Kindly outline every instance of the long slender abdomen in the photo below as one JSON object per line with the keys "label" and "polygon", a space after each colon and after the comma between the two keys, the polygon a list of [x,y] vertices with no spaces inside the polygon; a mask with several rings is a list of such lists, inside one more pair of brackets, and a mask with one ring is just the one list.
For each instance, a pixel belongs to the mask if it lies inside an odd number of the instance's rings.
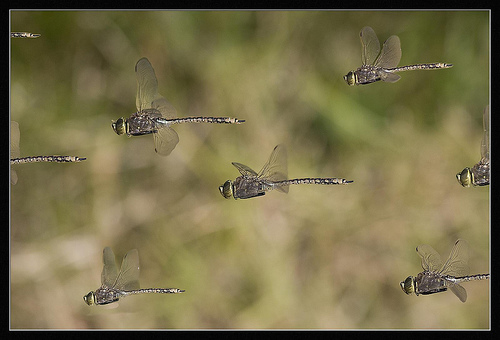
{"label": "long slender abdomen", "polygon": [[273,184],[280,186],[298,184],[312,184],[329,185],[344,184],[348,184],[354,182],[341,178],[301,178],[297,179],[292,179],[276,182]]}
{"label": "long slender abdomen", "polygon": [[150,288],[146,289],[142,289],[130,291],[126,291],[125,293],[128,294],[132,294],[153,293],[158,293],[173,294],[185,292],[185,290],[181,290],[176,288]]}
{"label": "long slender abdomen", "polygon": [[226,117],[186,117],[182,118],[168,119],[169,124],[191,123],[205,123],[226,124],[240,124],[246,121],[244,120],[240,120],[236,118]]}
{"label": "long slender abdomen", "polygon": [[444,63],[429,63],[427,64],[420,64],[410,65],[393,68],[388,68],[387,71],[394,72],[399,72],[411,70],[423,70],[438,69],[449,68],[453,66],[452,64]]}
{"label": "long slender abdomen", "polygon": [[30,156],[28,157],[27,157],[11,159],[11,164],[19,164],[37,162],[56,162],[60,163],[71,162],[79,162],[87,159],[73,156]]}
{"label": "long slender abdomen", "polygon": [[461,277],[457,277],[455,278],[457,282],[464,282],[476,280],[483,280],[488,279],[490,278],[490,274],[475,274],[477,275],[473,275]]}

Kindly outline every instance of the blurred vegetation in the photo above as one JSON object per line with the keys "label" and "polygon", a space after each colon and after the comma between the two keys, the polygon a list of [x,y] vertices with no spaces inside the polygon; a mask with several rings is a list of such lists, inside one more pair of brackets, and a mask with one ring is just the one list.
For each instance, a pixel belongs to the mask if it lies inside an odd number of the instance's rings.
{"label": "blurred vegetation", "polygon": [[[454,174],[479,161],[483,110],[489,102],[489,11],[240,11],[12,11],[11,30],[41,33],[40,39],[11,39],[11,120],[19,121],[21,156],[51,154],[87,157],[86,162],[71,164],[28,164],[15,166],[20,181],[11,190],[10,327],[15,328],[174,328],[178,329],[251,328],[375,329],[388,328],[491,328],[489,281],[465,283],[469,299],[463,304],[450,292],[426,296],[405,296],[398,282],[421,271],[420,259],[414,249],[420,244],[431,244],[445,259],[458,237],[469,241],[471,273],[489,273],[489,187],[462,189]],[[175,126],[181,140],[169,157],[155,155],[152,136],[128,138],[114,134],[110,121],[135,113],[135,62],[145,55],[155,68],[161,93],[177,108],[179,116],[231,116],[247,120],[243,125],[186,124]],[[230,162],[241,162],[258,171],[278,142],[287,145],[290,177],[340,177],[356,181],[349,186],[293,186],[287,195],[276,192],[252,200],[224,200],[217,186],[240,175]],[[403,72],[398,83],[348,87],[341,77],[361,65],[360,29],[367,25],[373,27],[381,42],[395,34],[402,40],[402,65],[429,62],[453,62],[453,69]],[[89,307],[81,300],[84,294],[99,287],[103,247],[111,246],[119,264],[127,250],[138,248],[141,264],[141,286],[185,288],[185,294],[134,296],[104,307]]]}

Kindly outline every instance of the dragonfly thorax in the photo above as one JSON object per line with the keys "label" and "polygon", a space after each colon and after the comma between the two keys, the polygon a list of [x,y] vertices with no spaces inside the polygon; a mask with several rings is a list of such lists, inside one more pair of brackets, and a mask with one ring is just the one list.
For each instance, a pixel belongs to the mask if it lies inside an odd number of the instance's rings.
{"label": "dragonfly thorax", "polygon": [[95,299],[95,295],[93,291],[90,291],[89,293],[84,296],[83,297],[84,300],[86,304],[90,306],[95,304],[96,300]]}
{"label": "dragonfly thorax", "polygon": [[221,194],[224,198],[229,199],[233,194],[233,184],[231,180],[227,180],[223,185],[219,186],[219,190]]}
{"label": "dragonfly thorax", "polygon": [[128,124],[126,120],[122,117],[117,120],[112,122],[112,127],[116,134],[121,135],[127,133],[128,128]]}
{"label": "dragonfly thorax", "polygon": [[415,292],[415,286],[414,279],[411,275],[404,280],[405,281],[400,282],[400,285],[403,291],[408,295]]}
{"label": "dragonfly thorax", "polygon": [[357,82],[357,74],[356,76],[355,71],[349,71],[348,74],[343,77],[346,82],[349,86],[352,86],[356,84]]}
{"label": "dragonfly thorax", "polygon": [[474,180],[473,174],[470,169],[470,168],[466,167],[462,172],[456,174],[456,177],[459,183],[464,187],[470,187]]}

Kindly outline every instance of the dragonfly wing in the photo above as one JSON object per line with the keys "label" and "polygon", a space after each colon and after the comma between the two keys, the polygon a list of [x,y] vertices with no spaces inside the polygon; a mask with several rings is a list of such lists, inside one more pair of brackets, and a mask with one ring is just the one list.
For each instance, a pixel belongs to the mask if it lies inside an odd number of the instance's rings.
{"label": "dragonfly wing", "polygon": [[133,249],[126,254],[122,262],[120,272],[114,284],[114,288],[125,291],[136,290],[140,288],[139,279],[139,275],[140,271],[139,266],[139,258],[137,249]]}
{"label": "dragonfly wing", "polygon": [[469,256],[468,245],[466,241],[459,239],[455,243],[447,260],[443,266],[440,270],[440,275],[448,275],[457,277],[461,276],[465,276],[469,274],[468,260]]}
{"label": "dragonfly wing", "polygon": [[118,271],[113,251],[109,247],[105,247],[103,251],[103,264],[104,264],[101,276],[101,282],[102,286],[113,287],[114,284],[118,276]]}
{"label": "dragonfly wing", "polygon": [[380,52],[380,44],[378,39],[373,29],[368,26],[364,26],[360,32],[360,36],[362,47],[362,65],[373,65],[373,63]]}
{"label": "dragonfly wing", "polygon": [[449,286],[450,290],[463,302],[466,302],[467,297],[467,293],[465,289],[465,288],[458,284],[451,284],[453,285]]}
{"label": "dragonfly wing", "polygon": [[429,245],[419,245],[416,249],[417,252],[422,259],[422,269],[430,271],[438,271],[442,267],[442,263],[440,255]]}
{"label": "dragonfly wing", "polygon": [[17,183],[18,179],[18,178],[17,174],[15,170],[11,169],[11,175],[10,180],[11,178],[11,184],[14,185]]}
{"label": "dragonfly wing", "polygon": [[379,69],[379,74],[382,81],[392,83],[396,82],[401,78],[398,74],[381,69],[380,71]]}
{"label": "dragonfly wing", "polygon": [[235,162],[232,162],[233,166],[235,166],[241,174],[241,175],[251,177],[257,177],[258,175],[254,170],[247,166],[243,164]]}
{"label": "dragonfly wing", "polygon": [[168,126],[160,127],[157,131],[153,133],[154,140],[155,150],[159,155],[166,156],[170,154],[175,147],[179,141],[179,137],[175,130]]}
{"label": "dragonfly wing", "polygon": [[151,107],[156,109],[160,112],[162,117],[168,119],[176,118],[177,114],[175,107],[166,100],[163,96],[159,95],[155,98],[151,104]]}
{"label": "dragonfly wing", "polygon": [[399,36],[393,35],[384,42],[382,50],[379,56],[373,65],[382,68],[395,68],[398,64],[401,58],[402,52],[401,53],[400,41]]}
{"label": "dragonfly wing", "polygon": [[20,135],[19,124],[15,121],[11,121],[11,125],[10,134],[11,132],[10,139],[11,159],[14,158],[19,158],[20,156],[20,149],[19,145],[20,139]]}
{"label": "dragonfly wing", "polygon": [[154,70],[152,66],[147,58],[141,58],[136,64],[135,68],[137,83],[136,106],[138,111],[149,108],[152,108],[153,101],[159,96],[158,91],[158,85]]}
{"label": "dragonfly wing", "polygon": [[490,159],[489,150],[489,107],[487,106],[484,111],[483,114],[483,138],[481,144],[481,161],[484,165],[485,164],[489,163]]}
{"label": "dragonfly wing", "polygon": [[267,179],[273,181],[281,181],[287,179],[287,154],[286,147],[280,144],[273,149],[273,150],[268,160],[263,167],[257,176],[262,179]]}

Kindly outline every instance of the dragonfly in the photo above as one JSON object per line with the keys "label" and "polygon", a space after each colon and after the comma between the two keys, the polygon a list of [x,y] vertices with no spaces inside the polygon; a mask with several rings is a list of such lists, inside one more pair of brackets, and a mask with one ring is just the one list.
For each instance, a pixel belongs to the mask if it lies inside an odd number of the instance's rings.
{"label": "dragonfly", "polygon": [[489,107],[487,106],[483,113],[483,138],[481,144],[481,157],[480,161],[471,168],[467,167],[460,172],[455,175],[458,181],[463,187],[480,186],[485,186],[490,184],[490,162],[489,139]]}
{"label": "dragonfly", "polygon": [[258,174],[249,167],[240,163],[231,162],[237,168],[241,175],[235,179],[235,181],[228,180],[218,188],[222,196],[227,199],[232,196],[235,199],[246,199],[265,195],[266,192],[275,189],[280,192],[284,193],[288,193],[290,184],[320,184],[324,185],[347,184],[354,182],[340,178],[307,178],[287,179],[287,154],[286,149],[283,145],[279,144],[273,150],[268,160]]}
{"label": "dragonfly", "polygon": [[[19,124],[15,121],[11,121],[11,135],[10,144],[11,152],[10,163],[11,165],[38,162],[55,162],[59,163],[76,162],[81,162],[87,159],[83,157],[69,156],[57,156],[53,155],[47,156],[29,156],[20,158],[20,149],[19,145],[20,139],[20,135]],[[17,174],[15,170],[11,169],[11,184],[16,184],[18,180]]]}
{"label": "dragonfly", "polygon": [[380,43],[373,29],[368,26],[364,26],[360,32],[360,36],[362,47],[362,66],[356,70],[351,71],[343,77],[347,84],[351,86],[355,85],[368,84],[381,80],[385,82],[393,83],[399,80],[400,76],[396,72],[412,70],[424,70],[450,68],[454,65],[447,63],[431,63],[419,64],[397,67],[402,55],[400,44],[400,40],[398,36],[394,35],[388,38],[384,43],[380,53]]}
{"label": "dragonfly", "polygon": [[170,126],[174,124],[189,123],[241,124],[246,121],[235,118],[225,117],[192,117],[176,118],[176,109],[162,96],[158,92],[158,82],[153,67],[147,58],[141,58],[136,64],[135,68],[137,83],[137,89],[136,102],[137,112],[133,113],[128,119],[122,117],[117,120],[112,122],[112,128],[118,135],[137,136],[148,134],[153,134],[155,150],[159,155],[166,156],[170,154],[177,144],[179,140],[178,134]]}
{"label": "dragonfly", "polygon": [[83,297],[84,301],[89,305],[103,305],[116,302],[121,298],[130,295],[150,293],[174,294],[186,292],[184,290],[173,288],[154,288],[140,289],[139,278],[139,260],[137,248],[130,251],[124,256],[119,273],[118,271],[114,254],[110,247],[106,247],[103,251],[103,261],[104,265],[101,276],[101,287],[94,291],[91,291]]}
{"label": "dragonfly", "polygon": [[448,258],[443,265],[439,254],[430,245],[419,245],[416,250],[422,260],[422,267],[424,271],[418,274],[415,278],[410,276],[400,283],[402,290],[409,295],[412,293],[425,295],[437,293],[445,291],[449,288],[463,303],[467,298],[467,292],[459,283],[475,280],[482,280],[490,278],[490,274],[484,274],[468,275],[469,271],[468,262],[468,245],[466,241],[460,239],[456,241]]}
{"label": "dragonfly", "polygon": [[11,32],[11,38],[37,38],[41,36],[41,34],[37,34],[26,32]]}

